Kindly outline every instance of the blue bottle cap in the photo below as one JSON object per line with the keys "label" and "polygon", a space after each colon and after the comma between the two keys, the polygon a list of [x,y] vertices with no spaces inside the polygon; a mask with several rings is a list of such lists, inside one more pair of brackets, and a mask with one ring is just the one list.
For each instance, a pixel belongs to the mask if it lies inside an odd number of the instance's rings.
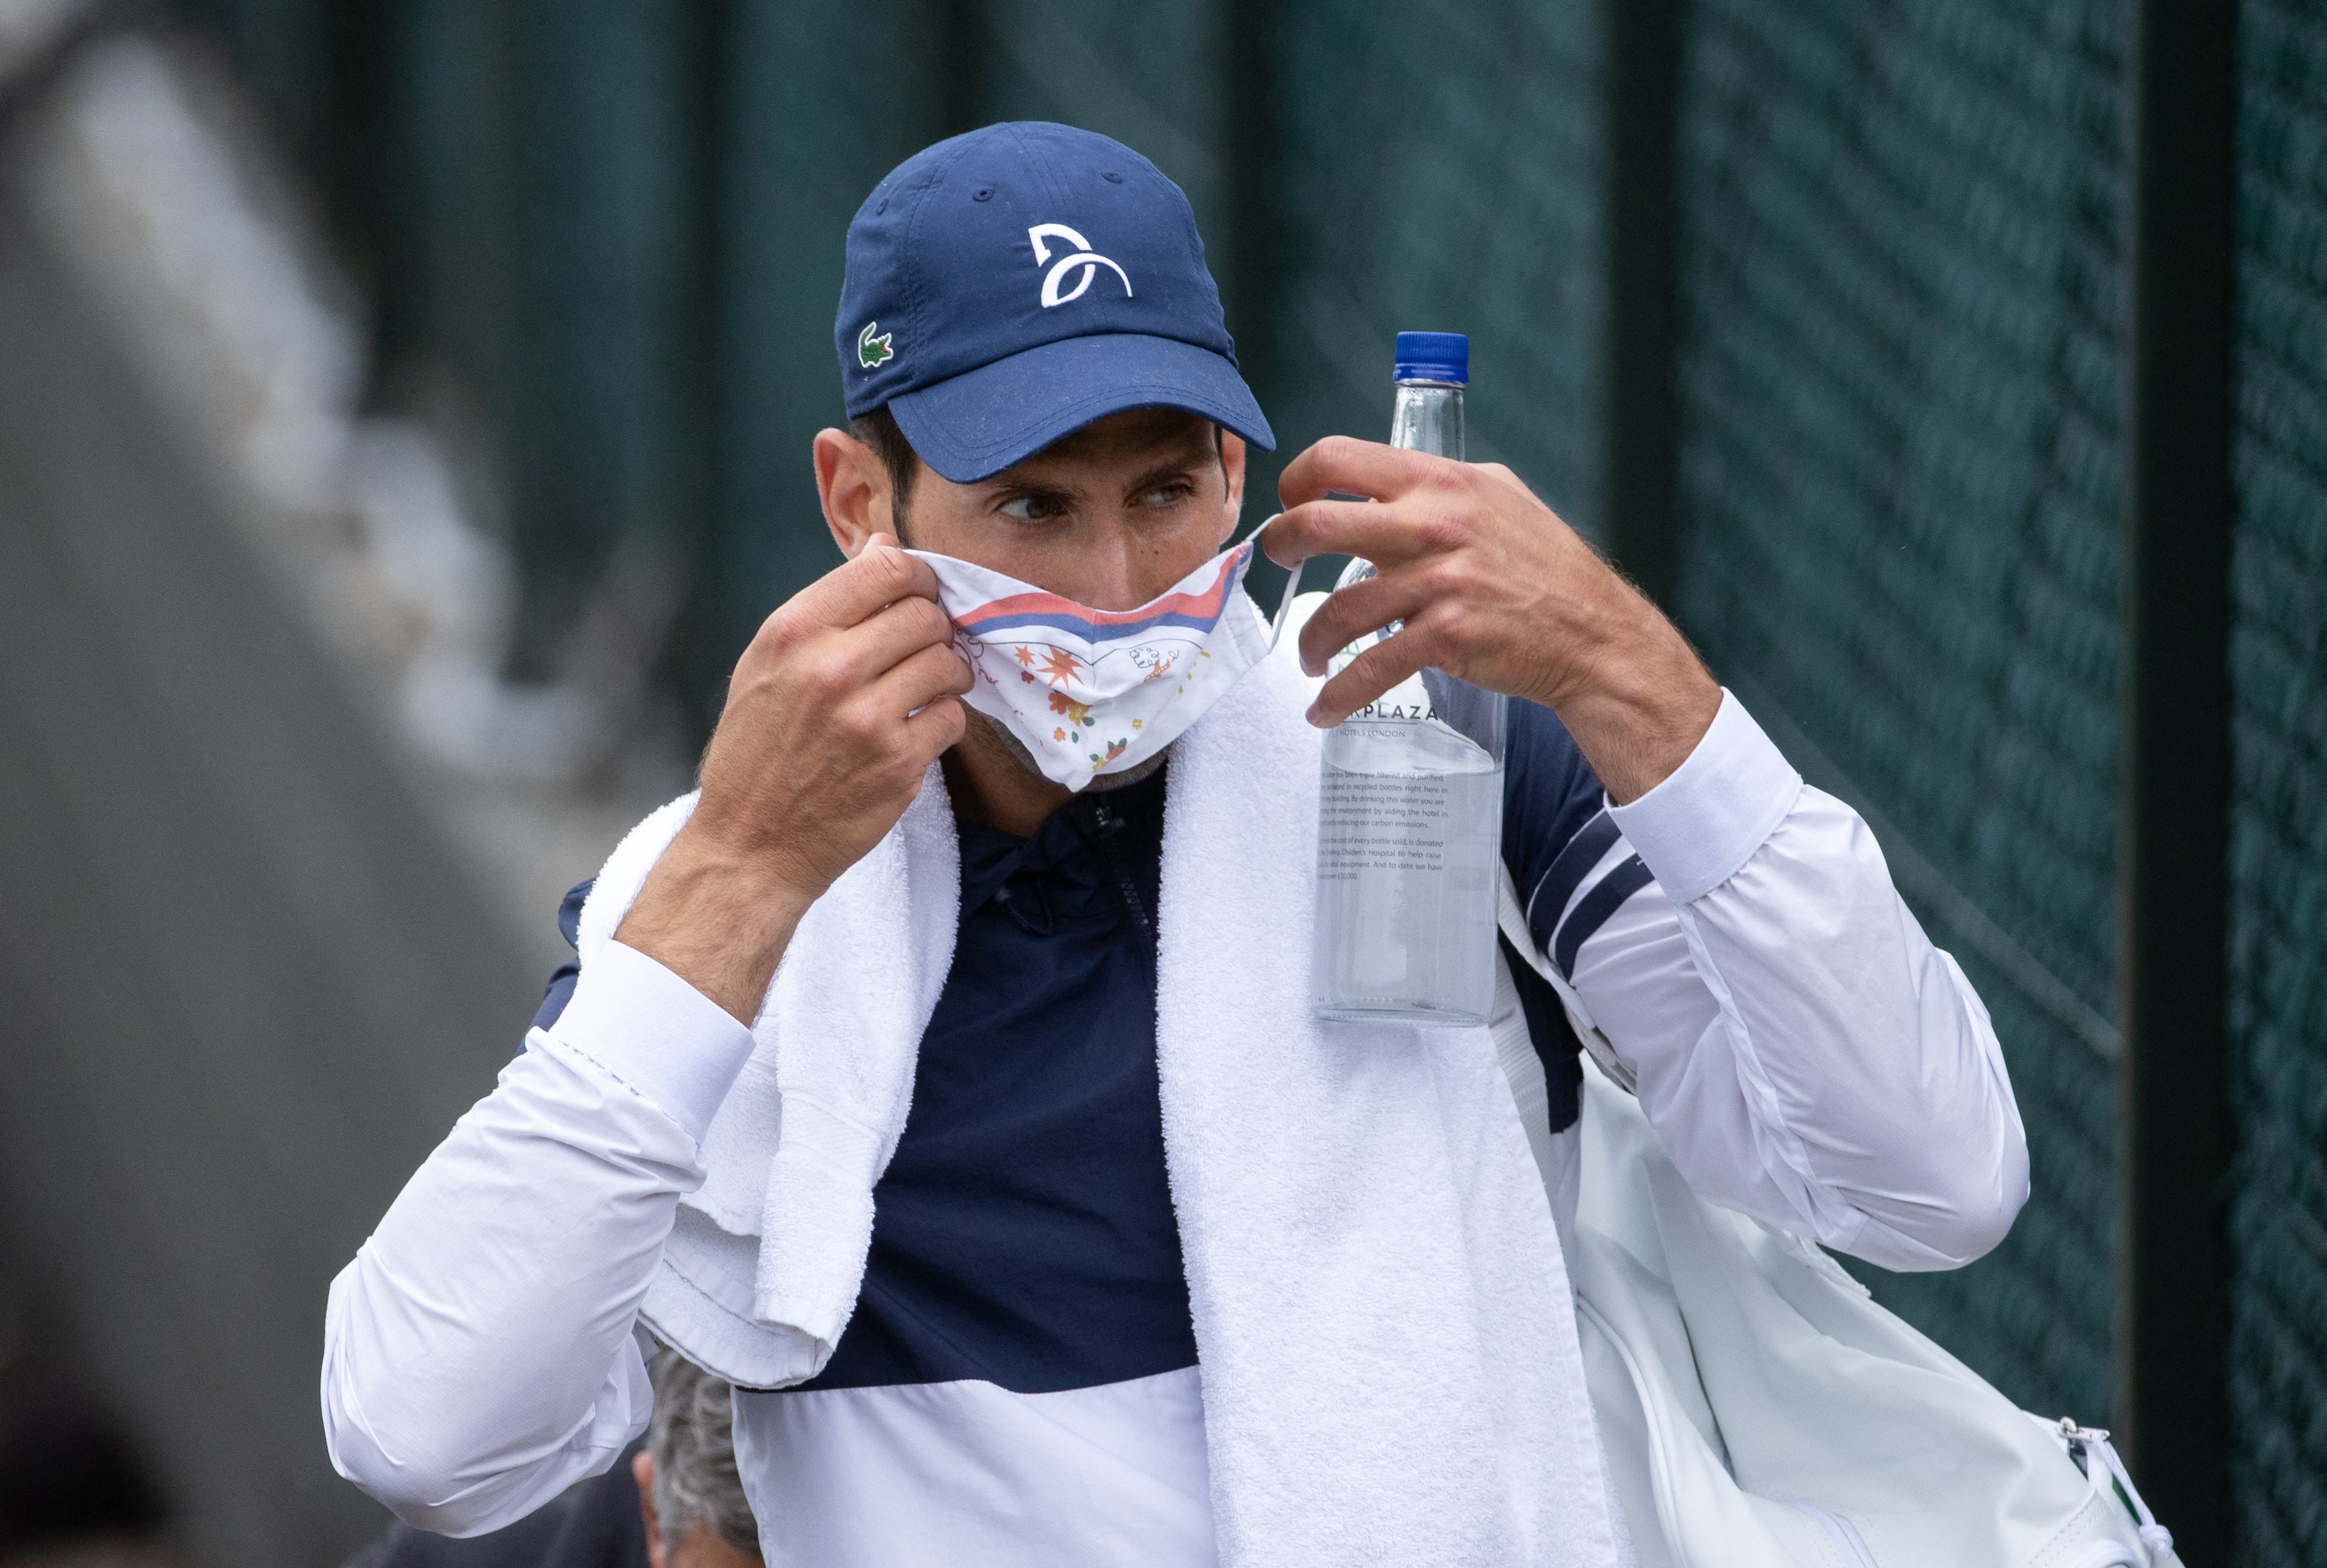
{"label": "blue bottle cap", "polygon": [[1432,331],[1399,331],[1395,339],[1394,379],[1400,382],[1417,380],[1468,384],[1468,339],[1463,333]]}

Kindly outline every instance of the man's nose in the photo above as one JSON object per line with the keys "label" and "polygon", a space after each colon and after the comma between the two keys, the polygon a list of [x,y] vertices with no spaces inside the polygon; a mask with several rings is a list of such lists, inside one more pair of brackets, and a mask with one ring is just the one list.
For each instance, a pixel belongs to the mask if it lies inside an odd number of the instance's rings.
{"label": "man's nose", "polygon": [[1095,518],[1084,556],[1083,602],[1097,610],[1123,611],[1137,608],[1156,596],[1164,588],[1150,585],[1147,580],[1155,568],[1138,546],[1128,519],[1116,516]]}

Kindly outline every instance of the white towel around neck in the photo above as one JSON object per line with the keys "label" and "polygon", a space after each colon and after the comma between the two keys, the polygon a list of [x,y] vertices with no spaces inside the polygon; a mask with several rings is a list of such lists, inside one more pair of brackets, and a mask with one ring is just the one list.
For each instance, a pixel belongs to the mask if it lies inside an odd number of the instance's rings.
{"label": "white towel around neck", "polygon": [[[1173,745],[1167,790],[1159,925],[1157,1045],[1166,1160],[1193,1313],[1220,1561],[1231,1568],[1328,1563],[1612,1564],[1617,1559],[1562,1253],[1546,1192],[1488,1031],[1322,1022],[1306,1004],[1321,741],[1302,715],[1315,686],[1297,670],[1291,634]],[[958,841],[935,769],[900,825],[813,908],[792,939],[754,1029],[758,1047],[706,1134],[706,1182],[687,1199],[641,1314],[657,1335],[744,1386],[779,1386],[816,1374],[852,1312],[869,1247],[874,1189],[910,1107],[915,1053],[949,966],[958,910]],[[582,962],[601,949],[692,804],[690,797],[641,822],[609,860],[581,919]]]}

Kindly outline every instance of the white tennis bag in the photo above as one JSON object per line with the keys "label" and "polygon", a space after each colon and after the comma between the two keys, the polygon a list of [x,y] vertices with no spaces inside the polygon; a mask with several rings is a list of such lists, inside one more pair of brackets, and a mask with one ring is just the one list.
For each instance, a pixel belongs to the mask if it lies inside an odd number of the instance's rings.
{"label": "white tennis bag", "polygon": [[1635,1101],[1610,1078],[1630,1078],[1565,979],[1539,956],[1507,896],[1504,930],[1560,994],[1587,1045],[1577,1230],[1571,1260],[1584,1359],[1613,1486],[1626,1515],[1639,1568],[2180,1568],[2168,1533],[2153,1520],[2103,1433],[2024,1414],[1977,1375],[1887,1310],[1818,1246],[1699,1199],[1679,1173]]}

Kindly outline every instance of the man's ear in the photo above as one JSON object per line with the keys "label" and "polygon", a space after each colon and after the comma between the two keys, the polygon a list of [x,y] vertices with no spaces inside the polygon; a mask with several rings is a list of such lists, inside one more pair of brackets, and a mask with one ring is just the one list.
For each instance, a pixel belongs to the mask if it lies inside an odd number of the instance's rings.
{"label": "man's ear", "polygon": [[853,560],[875,533],[897,536],[893,515],[893,501],[888,472],[875,451],[846,431],[827,427],[813,438],[812,454],[820,502],[831,535],[845,556]]}
{"label": "man's ear", "polygon": [[641,1448],[631,1462],[631,1470],[640,1496],[650,1568],[667,1568],[667,1554],[654,1500],[655,1466],[650,1452]]}
{"label": "man's ear", "polygon": [[1239,520],[1247,467],[1247,447],[1243,439],[1222,427],[1220,431],[1220,454],[1226,484],[1224,517],[1218,541],[1224,546],[1233,535]]}

